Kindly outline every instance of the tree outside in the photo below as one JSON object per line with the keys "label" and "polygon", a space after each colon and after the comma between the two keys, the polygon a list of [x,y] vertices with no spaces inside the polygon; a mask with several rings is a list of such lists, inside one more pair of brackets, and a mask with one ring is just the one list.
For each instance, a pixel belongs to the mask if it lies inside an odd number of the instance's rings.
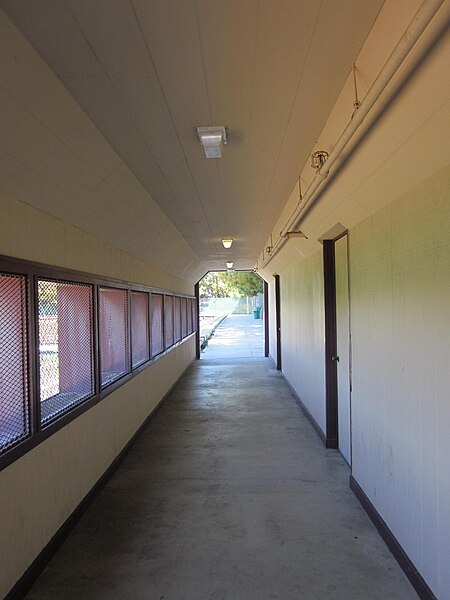
{"label": "tree outside", "polygon": [[253,297],[263,292],[263,283],[260,277],[252,272],[246,272],[245,271],[232,273],[224,272],[212,272],[207,274],[200,282],[200,298],[234,298]]}

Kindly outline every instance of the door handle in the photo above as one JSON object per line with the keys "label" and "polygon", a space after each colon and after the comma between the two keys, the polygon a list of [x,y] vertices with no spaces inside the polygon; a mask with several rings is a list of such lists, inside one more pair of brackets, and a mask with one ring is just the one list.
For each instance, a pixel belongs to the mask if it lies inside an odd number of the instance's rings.
{"label": "door handle", "polygon": [[331,358],[332,361],[339,362],[339,356],[337,355],[332,355]]}

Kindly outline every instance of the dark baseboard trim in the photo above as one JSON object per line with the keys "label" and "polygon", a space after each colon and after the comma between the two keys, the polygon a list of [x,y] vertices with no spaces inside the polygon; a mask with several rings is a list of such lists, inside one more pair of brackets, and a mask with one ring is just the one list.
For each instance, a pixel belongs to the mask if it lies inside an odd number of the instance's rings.
{"label": "dark baseboard trim", "polygon": [[320,438],[323,444],[327,447],[337,447],[335,446],[328,446],[328,442],[324,433],[317,422],[299,396],[286,377],[284,373],[281,373],[286,383],[299,406],[313,427]]}
{"label": "dark baseboard trim", "polygon": [[164,396],[160,400],[148,416],[100,478],[86,495],[27,569],[24,574],[5,597],[4,600],[22,600],[48,564],[53,556],[81,518],[88,508],[105,486],[122,462],[136,440],[142,433],[146,427],[153,419],[164,402],[181,379],[192,365],[198,359],[194,358]]}
{"label": "dark baseboard trim", "polygon": [[391,552],[414,588],[421,600],[437,600],[437,599],[391,531],[353,476],[350,476],[350,487],[373,523]]}

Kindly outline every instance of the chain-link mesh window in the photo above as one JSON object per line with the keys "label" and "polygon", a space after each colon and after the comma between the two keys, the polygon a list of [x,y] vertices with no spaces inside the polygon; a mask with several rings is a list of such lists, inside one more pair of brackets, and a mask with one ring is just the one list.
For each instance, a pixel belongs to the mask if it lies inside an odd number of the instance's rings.
{"label": "chain-link mesh window", "polygon": [[22,276],[0,274],[0,454],[8,450],[14,445],[30,435],[30,422],[27,377],[27,342],[26,309],[26,279]]}
{"label": "chain-link mesh window", "polygon": [[99,326],[100,348],[101,376],[101,385],[104,387],[126,374],[129,370],[128,310],[127,297],[127,291],[113,288],[99,288]]}
{"label": "chain-link mesh window", "polygon": [[151,340],[152,356],[155,356],[163,351],[164,347],[163,334],[163,296],[160,294],[152,294],[151,301]]}
{"label": "chain-link mesh window", "polygon": [[197,299],[193,299],[192,304],[192,310],[193,328],[193,332],[196,332],[197,328]]}
{"label": "chain-link mesh window", "polygon": [[193,331],[195,332],[197,331],[198,323],[198,308],[197,299],[194,299],[192,305],[193,325]]}
{"label": "chain-link mesh window", "polygon": [[174,342],[174,333],[173,310],[173,296],[167,295],[164,298],[164,319],[165,341],[165,345],[166,349],[172,346]]}
{"label": "chain-link mesh window", "polygon": [[[37,362],[41,425],[45,427],[95,394],[93,285],[66,281],[37,278]],[[137,367],[196,330],[197,322],[195,300],[175,296],[105,287],[99,289],[98,331],[99,335],[100,377],[102,389],[130,371],[129,326],[132,334],[132,367]],[[0,455],[28,437],[32,434],[31,400],[29,395],[27,309],[27,276],[0,273]],[[131,315],[127,314],[130,302]],[[149,298],[151,309],[149,314]]]}
{"label": "chain-link mesh window", "polygon": [[192,334],[193,330],[193,318],[192,305],[193,301],[192,299],[188,299],[187,304],[187,324],[188,334]]}
{"label": "chain-link mesh window", "polygon": [[133,369],[149,359],[149,294],[145,292],[139,292],[131,291],[131,323],[132,345],[132,363]]}
{"label": "chain-link mesh window", "polygon": [[182,334],[182,338],[185,338],[187,335],[187,299],[182,297],[181,302],[181,314]]}
{"label": "chain-link mesh window", "polygon": [[181,334],[182,336],[181,327],[181,297],[174,297],[174,332],[175,342],[181,341]]}
{"label": "chain-link mesh window", "polygon": [[93,354],[92,343],[93,301],[92,285],[45,280],[38,280],[38,322],[39,344],[39,379],[41,410],[41,423],[45,425],[94,394]]}

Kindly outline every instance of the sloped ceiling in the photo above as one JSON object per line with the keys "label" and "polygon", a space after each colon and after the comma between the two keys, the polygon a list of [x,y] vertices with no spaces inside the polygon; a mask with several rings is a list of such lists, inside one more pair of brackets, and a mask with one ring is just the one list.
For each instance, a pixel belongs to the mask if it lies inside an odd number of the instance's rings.
{"label": "sloped ceiling", "polygon": [[[268,257],[261,254],[258,261],[260,275],[271,281],[274,272],[281,271],[295,264],[300,258],[321,250],[320,240],[325,239],[339,226],[341,230],[350,229],[363,220],[374,215],[383,207],[408,194],[427,180],[432,195],[434,176],[440,177],[450,166],[450,78],[446,76],[450,58],[450,1],[445,0],[427,28],[388,85],[372,111],[341,155],[341,164],[332,170],[321,190],[315,197],[316,201],[300,222],[299,227],[307,238],[291,238],[277,255]],[[377,75],[421,5],[421,0],[411,0],[407,2],[386,2],[357,59],[357,76],[360,99],[364,98]],[[349,109],[354,98],[354,81],[351,73],[318,139],[315,149],[331,150],[350,120]],[[276,243],[282,230],[298,203],[299,194],[297,185],[272,231],[272,241]],[[316,173],[307,164],[301,172],[303,194]],[[430,215],[424,213],[417,229],[429,230]],[[388,247],[391,240],[385,239]]]}
{"label": "sloped ceiling", "polygon": [[[236,268],[253,267],[329,114],[383,2],[379,0],[281,0],[229,0],[222,2],[211,0],[1,0],[1,102],[3,118],[1,185],[5,192],[72,223],[126,251],[181,276],[195,280],[208,269],[223,268],[225,260],[234,260]],[[206,160],[195,133],[198,125],[226,125],[229,139],[221,160]],[[231,251],[224,251],[219,240],[226,235],[236,239]]]}

